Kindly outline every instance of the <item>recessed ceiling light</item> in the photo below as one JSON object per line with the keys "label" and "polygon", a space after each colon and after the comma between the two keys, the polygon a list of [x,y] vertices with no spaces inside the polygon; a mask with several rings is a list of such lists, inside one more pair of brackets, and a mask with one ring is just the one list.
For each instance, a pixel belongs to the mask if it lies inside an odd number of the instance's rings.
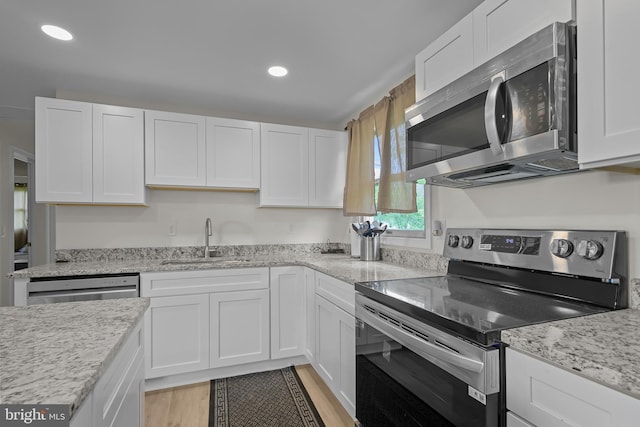
{"label": "recessed ceiling light", "polygon": [[50,25],[41,25],[41,29],[44,33],[53,38],[64,41],[68,41],[73,39],[73,35],[68,31],[63,28],[54,25]]}
{"label": "recessed ceiling light", "polygon": [[268,73],[272,76],[277,77],[282,77],[288,74],[288,70],[284,67],[280,66],[273,66],[268,69]]}

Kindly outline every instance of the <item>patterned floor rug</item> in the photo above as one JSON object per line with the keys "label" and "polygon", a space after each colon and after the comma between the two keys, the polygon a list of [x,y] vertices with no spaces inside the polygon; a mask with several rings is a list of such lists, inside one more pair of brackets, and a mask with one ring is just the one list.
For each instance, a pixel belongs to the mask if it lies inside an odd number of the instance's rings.
{"label": "patterned floor rug", "polygon": [[294,368],[289,367],[284,369],[226,378],[211,381],[209,421],[209,427],[270,427],[325,427]]}

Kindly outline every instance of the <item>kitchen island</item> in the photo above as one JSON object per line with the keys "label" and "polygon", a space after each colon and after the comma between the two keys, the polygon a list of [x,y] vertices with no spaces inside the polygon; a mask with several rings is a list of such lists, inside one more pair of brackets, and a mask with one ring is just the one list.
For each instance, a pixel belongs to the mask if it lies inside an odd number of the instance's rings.
{"label": "kitchen island", "polygon": [[[121,395],[109,379],[129,373],[132,380],[129,385],[139,387],[133,382],[142,380],[143,368],[138,373],[134,370],[142,367],[142,318],[149,304],[149,298],[130,298],[104,301],[78,302],[0,308],[0,320],[3,326],[0,331],[0,404],[68,404],[72,425],[78,417],[94,418],[93,407],[99,407],[104,395],[116,397]],[[132,419],[129,425],[137,425]],[[131,369],[122,369],[123,365]],[[102,413],[96,415],[102,417]]]}

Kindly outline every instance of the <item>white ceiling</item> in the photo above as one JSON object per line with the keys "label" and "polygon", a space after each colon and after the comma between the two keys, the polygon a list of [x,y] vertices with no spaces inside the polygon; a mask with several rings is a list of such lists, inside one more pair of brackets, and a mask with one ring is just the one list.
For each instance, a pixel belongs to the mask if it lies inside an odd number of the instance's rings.
{"label": "white ceiling", "polygon": [[[332,128],[341,128],[355,114],[384,95],[391,88],[413,73],[413,56],[478,4],[480,0],[66,0],[1,0],[0,5],[0,118],[33,118],[34,96],[55,96],[56,91],[86,93],[113,98],[134,99],[151,104],[162,104],[228,112],[227,116]],[[62,26],[74,34],[75,40],[65,43],[48,38],[39,29],[45,22]],[[265,74],[267,67],[274,64],[285,65],[290,71],[286,78],[276,79]]]}

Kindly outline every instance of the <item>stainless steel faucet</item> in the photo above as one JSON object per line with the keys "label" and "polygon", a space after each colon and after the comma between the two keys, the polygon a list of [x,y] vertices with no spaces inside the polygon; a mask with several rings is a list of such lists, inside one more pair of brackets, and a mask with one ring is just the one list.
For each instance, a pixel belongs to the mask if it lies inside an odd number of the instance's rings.
{"label": "stainless steel faucet", "polygon": [[212,236],[212,229],[211,220],[210,218],[206,218],[205,225],[205,238],[204,257],[209,259],[210,255],[209,237]]}

